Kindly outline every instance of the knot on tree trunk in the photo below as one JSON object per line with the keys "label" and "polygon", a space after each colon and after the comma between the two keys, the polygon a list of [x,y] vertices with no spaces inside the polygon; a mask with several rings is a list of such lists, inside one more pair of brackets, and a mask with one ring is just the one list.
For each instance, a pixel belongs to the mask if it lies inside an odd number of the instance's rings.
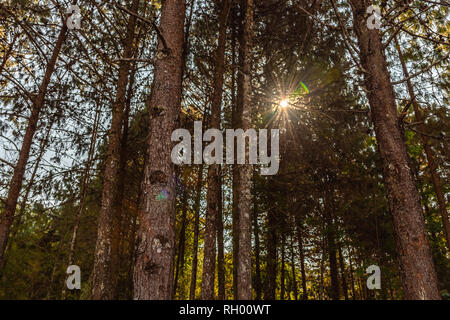
{"label": "knot on tree trunk", "polygon": [[150,107],[150,116],[151,118],[155,118],[160,116],[164,114],[165,110],[165,108],[166,107],[162,106],[155,105]]}
{"label": "knot on tree trunk", "polygon": [[167,182],[167,177],[165,173],[159,170],[155,170],[150,173],[150,177],[149,177],[151,185],[152,184],[160,183],[162,184],[166,184]]}
{"label": "knot on tree trunk", "polygon": [[153,274],[157,273],[157,272],[160,267],[155,263],[151,261],[148,261],[145,266],[144,269],[148,274]]}

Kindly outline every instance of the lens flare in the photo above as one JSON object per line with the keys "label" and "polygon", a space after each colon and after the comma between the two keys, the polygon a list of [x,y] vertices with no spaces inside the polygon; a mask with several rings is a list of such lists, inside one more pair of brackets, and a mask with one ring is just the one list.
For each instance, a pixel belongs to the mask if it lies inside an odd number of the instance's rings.
{"label": "lens flare", "polygon": [[165,189],[163,189],[158,195],[156,198],[156,200],[160,201],[164,200],[168,200],[169,198],[169,192]]}
{"label": "lens flare", "polygon": [[310,92],[307,86],[302,82],[300,82],[301,85],[307,93],[308,95]]}
{"label": "lens flare", "polygon": [[280,101],[280,107],[285,108],[289,106],[289,101],[288,99],[284,99]]}

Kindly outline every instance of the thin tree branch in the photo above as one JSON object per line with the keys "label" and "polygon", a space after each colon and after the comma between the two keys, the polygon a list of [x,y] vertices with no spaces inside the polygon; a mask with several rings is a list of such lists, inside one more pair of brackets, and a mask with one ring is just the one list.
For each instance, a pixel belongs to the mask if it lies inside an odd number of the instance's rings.
{"label": "thin tree branch", "polygon": [[447,55],[430,65],[426,68],[425,69],[413,74],[408,77],[398,81],[392,82],[392,85],[397,85],[402,83],[412,78],[416,77],[429,70],[436,65],[443,61],[449,57],[449,54],[447,54]]}
{"label": "thin tree branch", "polygon": [[116,4],[117,7],[122,10],[149,24],[154,28],[157,34],[163,45],[165,51],[169,50],[168,49],[168,47],[166,41],[158,27],[155,22],[145,18],[141,16],[134,12],[133,12],[126,8],[118,4]]}

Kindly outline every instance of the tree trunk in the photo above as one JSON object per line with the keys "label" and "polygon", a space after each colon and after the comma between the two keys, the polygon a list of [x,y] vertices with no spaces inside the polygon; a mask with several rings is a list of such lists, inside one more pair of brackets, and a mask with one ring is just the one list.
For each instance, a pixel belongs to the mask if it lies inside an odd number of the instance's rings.
{"label": "tree trunk", "polygon": [[188,203],[188,196],[187,192],[184,192],[182,200],[182,204],[181,225],[179,237],[178,248],[178,252],[177,256],[175,274],[174,287],[173,292],[175,297],[178,285],[179,277],[183,275],[184,263],[185,248],[186,230],[187,219]]}
{"label": "tree trunk", "polygon": [[291,237],[290,245],[291,257],[292,275],[292,287],[294,295],[294,299],[297,300],[298,300],[298,292],[296,276],[295,260],[294,247],[294,240],[292,236]]}
{"label": "tree trunk", "polygon": [[[211,164],[208,170],[207,210],[206,215],[204,241],[204,255],[202,285],[202,299],[206,300],[210,300],[214,298],[214,289],[216,250],[216,230],[217,224],[216,220],[218,216],[220,194],[221,190],[220,169],[220,164]],[[216,55],[214,81],[214,89],[211,106],[211,119],[210,124],[211,128],[220,130],[221,116],[221,107],[223,90],[224,60],[227,23],[230,6],[229,0],[223,0],[220,16],[220,25]]]}
{"label": "tree trunk", "polygon": [[326,233],[328,249],[328,256],[330,269],[331,287],[331,298],[334,300],[340,300],[340,290],[338,274],[337,255],[337,249],[335,235],[335,227],[334,227],[332,210],[334,209],[332,191],[330,190],[327,194],[324,200],[325,206],[325,210],[324,214],[326,226]]}
{"label": "tree trunk", "polygon": [[304,254],[303,241],[302,228],[300,223],[297,223],[297,235],[299,248],[300,258],[301,275],[302,279],[302,299],[304,300],[308,300],[308,295],[306,283],[305,259]]}
{"label": "tree trunk", "polygon": [[277,235],[275,215],[273,211],[269,211],[267,219],[267,241],[266,274],[265,289],[264,300],[275,300],[276,283],[277,267]]}
{"label": "tree trunk", "polygon": [[56,65],[57,59],[60,53],[68,29],[65,20],[57,39],[50,59],[47,65],[44,76],[37,95],[33,102],[31,111],[18,159],[12,177],[3,214],[0,218],[0,265],[4,264],[2,262],[8,239],[11,225],[12,225],[19,195],[21,190],[26,167],[29,157],[34,135],[36,131],[40,113],[44,105],[44,101],[47,90],[49,84]]}
{"label": "tree trunk", "polygon": [[324,281],[324,269],[325,255],[326,257],[325,250],[326,250],[325,245],[325,237],[323,237],[321,243],[322,247],[321,250],[320,267],[319,286],[319,300],[323,300],[324,296],[324,288],[325,290]]}
{"label": "tree trunk", "polygon": [[341,273],[342,287],[344,295],[345,300],[348,300],[348,287],[346,277],[345,265],[342,253],[342,249],[339,243],[338,245],[339,263]]}
{"label": "tree trunk", "polygon": [[[138,232],[136,259],[134,274],[134,299],[166,300],[172,298],[173,288],[175,240],[175,207],[176,193],[174,179],[174,166],[171,159],[171,151],[172,147],[171,136],[178,121],[182,90],[182,64],[185,11],[185,0],[167,0],[162,3],[160,23],[161,35],[158,44],[158,50],[155,61],[154,77],[149,104],[150,131],[148,137],[148,148],[146,165],[144,171],[143,191],[144,195],[139,211],[140,226]],[[169,195],[162,200],[158,196],[163,192]]]}
{"label": "tree trunk", "polygon": [[[117,195],[117,213],[115,221],[117,225],[114,229],[113,238],[113,248],[117,248],[119,252],[112,254],[112,265],[117,267],[113,271],[113,277],[115,276],[116,287],[119,287],[119,276],[123,266],[127,262],[124,258],[125,254],[125,244],[127,240],[128,231],[130,224],[130,221],[132,226],[135,222],[131,221],[134,217],[128,209],[125,216],[124,214],[125,210],[124,202],[125,198],[125,181],[127,172],[128,146],[129,124],[131,102],[134,92],[135,75],[137,69],[136,62],[135,62],[130,73],[127,92],[126,96],[124,117],[123,118],[123,126],[121,139],[120,158],[119,180]],[[134,46],[134,56],[136,55],[141,33],[139,31],[137,40]],[[119,299],[119,293],[117,292],[116,298]],[[136,231],[133,229],[132,233]]]}
{"label": "tree trunk", "polygon": [[[121,150],[121,133],[124,120],[124,109],[125,105],[130,64],[130,60],[123,60],[120,62],[115,101],[112,110],[112,116],[111,125],[108,137],[108,146],[102,191],[101,206],[98,220],[97,239],[94,257],[94,263],[92,279],[92,299],[99,300],[110,300],[117,298],[117,291],[119,242],[115,239],[120,232],[119,213],[119,204],[117,200],[120,178]],[[123,58],[130,59],[133,55],[133,44],[135,31],[136,19],[135,15],[130,15],[127,27],[126,40],[124,41]],[[133,0],[131,8],[131,12],[137,12],[139,4],[139,0]]]}
{"label": "tree trunk", "polygon": [[[450,251],[450,222],[443,191],[441,185],[439,176],[437,172],[437,165],[434,153],[429,143],[429,138],[425,135],[420,135],[428,162],[428,168],[430,172],[432,182],[436,193],[439,210],[443,224],[444,233],[447,243],[448,250]],[[400,47],[396,36],[394,37],[395,43],[399,56],[403,71],[404,76],[407,80],[406,82],[410,98],[411,99],[416,121],[421,132],[426,134],[426,129],[424,123],[424,119],[419,104],[416,99],[414,89],[411,81],[409,78],[409,73]]]}
{"label": "tree trunk", "polygon": [[[239,208],[239,254],[238,277],[238,300],[248,300],[252,299],[252,279],[251,281],[252,268],[251,259],[252,255],[251,236],[251,181],[252,167],[248,164],[238,165],[239,179],[238,191],[239,195],[239,200],[238,204]],[[251,54],[254,20],[253,18],[254,4],[253,0],[246,0],[245,13],[244,32],[241,45],[242,68],[240,73],[243,73],[242,98],[243,101],[241,122],[242,128],[245,131],[251,127],[251,94],[252,90],[251,83]],[[248,159],[249,147],[247,143],[245,150],[246,155],[245,159]]]}
{"label": "tree trunk", "polygon": [[349,261],[350,273],[352,294],[352,299],[355,300],[357,299],[357,296],[355,290],[355,285],[353,269],[352,262],[352,258],[350,253],[349,255]]}
{"label": "tree trunk", "polygon": [[190,301],[195,299],[195,294],[197,278],[198,254],[198,245],[199,231],[200,209],[201,192],[203,180],[203,165],[200,165],[198,171],[197,183],[196,188],[196,195],[194,207],[194,216],[195,214],[194,223],[194,230],[193,249],[193,253],[192,266],[190,288],[189,297]]}
{"label": "tree trunk", "polygon": [[[242,18],[237,16],[237,7],[233,7],[232,26],[232,75],[232,127],[236,129],[240,128],[240,116],[242,108],[242,83],[243,79],[241,74],[238,71],[236,80],[236,74],[237,70],[236,61],[236,47],[237,33],[241,35],[243,33],[242,24]],[[238,300],[238,276],[239,254],[239,206],[238,208],[239,198],[238,187],[239,179],[238,168],[235,166],[232,167],[232,236],[233,258],[233,289],[234,299]],[[234,159],[236,159],[236,143],[235,146],[234,151],[235,149]],[[239,88],[236,95],[236,87]]]}
{"label": "tree trunk", "polygon": [[[131,220],[132,218],[131,225],[131,232],[129,240],[129,246],[130,250],[128,259],[128,263],[127,282],[128,286],[127,287],[129,291],[130,295],[130,299],[132,299],[133,287],[133,281],[134,263],[136,255],[136,235],[138,226],[137,219],[137,209],[136,212],[132,215]],[[143,193],[139,192],[135,203],[135,207],[138,208],[140,204],[141,200],[142,194]],[[142,179],[142,172],[141,177]]]}
{"label": "tree trunk", "polygon": [[281,239],[281,266],[280,283],[281,281],[280,290],[280,300],[284,300],[285,298],[285,237],[284,232],[282,232]]}
{"label": "tree trunk", "polygon": [[258,216],[258,212],[257,203],[255,200],[254,204],[253,219],[253,229],[255,241],[255,291],[256,295],[255,299],[257,300],[261,300],[262,296],[262,283],[261,278],[260,255],[260,242],[259,235]]}
{"label": "tree trunk", "polygon": [[374,124],[379,149],[383,164],[384,178],[390,210],[392,212],[397,248],[398,257],[400,265],[402,282],[406,299],[440,299],[437,279],[427,234],[421,204],[421,200],[413,176],[403,134],[398,119],[394,93],[383,52],[383,48],[378,29],[368,30],[367,25],[366,9],[372,2],[364,0],[351,0],[353,7],[354,25],[359,43],[361,63],[365,71],[365,77],[372,117]]}
{"label": "tree trunk", "polygon": [[224,236],[223,231],[224,233],[223,216],[223,205],[222,182],[222,177],[220,185],[219,207],[217,219],[217,231],[218,253],[217,261],[218,267],[218,300],[225,300],[225,267],[224,244]]}
{"label": "tree trunk", "polygon": [[[334,238],[333,232],[329,231],[327,231],[328,253],[329,263],[330,267],[331,289],[331,298],[334,300],[339,300],[340,296],[339,291],[339,284],[337,264],[336,251],[335,239]],[[332,226],[328,224],[328,228],[332,228]]]}

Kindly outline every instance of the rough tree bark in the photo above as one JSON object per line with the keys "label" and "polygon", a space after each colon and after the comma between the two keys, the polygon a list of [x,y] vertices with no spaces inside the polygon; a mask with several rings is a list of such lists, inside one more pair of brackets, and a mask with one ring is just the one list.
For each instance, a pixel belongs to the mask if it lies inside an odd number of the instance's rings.
{"label": "rough tree bark", "polygon": [[[252,271],[251,256],[252,258],[251,235],[251,183],[252,167],[248,164],[243,165],[238,165],[239,179],[238,191],[239,195],[238,203],[239,211],[239,254],[237,295],[239,300],[248,300],[252,299],[252,282],[251,277]],[[251,94],[252,90],[251,85],[251,53],[253,33],[254,17],[253,18],[254,4],[253,0],[246,0],[245,5],[242,11],[245,15],[244,22],[244,31],[241,45],[242,69],[240,70],[243,75],[242,96],[242,114],[241,121],[242,129],[245,131],[251,127]],[[245,160],[248,161],[249,147],[247,143],[245,150],[246,154]]]}
{"label": "rough tree bark", "polygon": [[[204,248],[203,275],[202,280],[202,299],[210,300],[214,298],[215,261],[216,259],[216,230],[217,224],[216,220],[221,213],[218,212],[220,206],[219,201],[221,194],[220,164],[213,164],[209,166],[208,173],[207,206],[204,240],[205,243]],[[220,130],[221,120],[221,107],[223,90],[225,59],[225,48],[227,23],[230,6],[229,0],[223,0],[219,19],[220,23],[218,41],[218,46],[216,52],[214,83],[214,90],[211,105],[211,117],[210,124],[211,128]]]}
{"label": "rough tree bark", "polygon": [[[122,258],[126,256],[125,251],[125,246],[130,225],[133,225],[133,218],[134,214],[131,214],[130,210],[125,210],[125,183],[127,171],[129,122],[131,107],[131,102],[134,92],[135,77],[137,69],[137,63],[134,62],[129,76],[128,87],[125,103],[125,110],[123,120],[123,126],[121,138],[120,157],[120,163],[116,204],[117,211],[115,219],[116,226],[113,234],[112,247],[118,250],[112,254],[113,275],[113,279],[116,283],[117,288],[119,288],[119,276],[123,267],[126,266],[127,260]],[[138,33],[134,47],[134,51],[133,56],[136,56],[142,29]],[[119,298],[119,289],[116,292],[116,298]],[[132,241],[134,244],[134,236]]]}
{"label": "rough tree bark", "polygon": [[[218,215],[216,220],[217,224],[217,231],[218,253],[217,257],[218,271],[218,300],[225,300],[225,265],[224,242],[224,235],[223,212],[223,197],[222,192],[220,194]],[[221,184],[222,186],[222,181]]]}
{"label": "rough tree bark", "polygon": [[[134,211],[131,217],[131,230],[128,243],[129,243],[129,254],[127,264],[128,262],[127,269],[127,291],[129,294],[129,299],[132,299],[133,295],[133,282],[134,264],[136,253],[136,237],[138,225],[137,216],[137,210],[132,210]],[[136,208],[138,208],[141,202],[142,193],[139,191],[137,197],[134,203]],[[142,181],[143,170],[140,174]]]}
{"label": "rough tree bark", "polygon": [[[231,41],[232,53],[232,127],[236,129],[240,128],[240,116],[242,108],[242,85],[243,79],[242,74],[237,72],[238,68],[236,61],[236,47],[238,38],[238,34],[242,36],[242,25],[241,17],[237,17],[238,8],[235,1],[232,13],[232,37]],[[239,181],[238,168],[233,165],[232,172],[232,236],[233,258],[233,291],[234,299],[237,300],[238,285],[239,246],[239,209],[238,204],[239,200],[238,185]],[[234,157],[236,160],[236,146]]]}
{"label": "rough tree bark", "polygon": [[191,278],[189,295],[189,299],[191,300],[195,299],[195,294],[197,278],[198,254],[198,245],[200,217],[200,208],[201,192],[203,180],[203,165],[199,165],[198,172],[196,188],[196,196],[194,206],[194,229],[193,250],[192,267],[191,274]]}
{"label": "rough tree bark", "polygon": [[300,259],[301,274],[302,280],[302,297],[303,301],[308,299],[308,295],[306,283],[306,278],[305,261],[303,243],[302,228],[300,223],[298,221],[297,226],[297,237],[299,249]]}
{"label": "rough tree bark", "polygon": [[280,300],[284,300],[285,298],[285,236],[284,232],[282,232],[281,239],[281,263],[280,282]]}
{"label": "rough tree bark", "polygon": [[265,291],[264,300],[275,300],[276,283],[277,267],[277,235],[275,213],[271,210],[269,210],[267,218],[267,245],[266,268]]}
{"label": "rough tree bark", "polygon": [[260,263],[260,241],[259,237],[258,214],[258,210],[257,203],[255,200],[254,204],[253,213],[253,230],[255,242],[255,293],[256,295],[255,299],[257,300],[261,300],[262,294],[261,268]]}
{"label": "rough tree bark", "polygon": [[[182,218],[178,249],[177,258],[175,269],[175,275],[173,295],[175,296],[177,292],[178,285],[178,281],[181,271],[181,277],[184,272],[184,264],[186,228],[186,218],[188,206],[188,199],[186,195],[186,191],[184,191],[183,199],[182,212]],[[186,16],[185,26],[185,30],[183,46],[182,63],[183,68],[181,73],[181,77],[182,85],[183,86],[185,77],[185,73],[187,64],[187,59],[189,47],[189,39],[190,31],[192,20],[193,9],[195,5],[195,0],[190,1],[189,12]]]}
{"label": "rough tree bark", "polygon": [[352,295],[352,299],[355,300],[357,299],[357,296],[355,290],[355,282],[353,269],[352,260],[351,252],[350,250],[349,259],[349,263],[351,283]]}
{"label": "rough tree bark", "polygon": [[[450,251],[450,222],[448,213],[446,207],[446,203],[439,176],[437,170],[438,166],[436,162],[434,153],[429,143],[429,138],[425,135],[420,135],[428,162],[428,167],[437,198],[439,210],[443,224],[445,238],[446,238],[448,251]],[[409,72],[396,36],[394,38],[396,48],[398,52],[404,76],[407,80],[406,81],[407,87],[415,115],[415,119],[418,124],[418,128],[422,133],[426,133],[426,128],[424,124],[424,119],[421,111],[420,106],[415,97],[416,97],[412,83],[409,77]]]}
{"label": "rough tree bark", "polygon": [[297,300],[298,300],[298,292],[296,276],[295,253],[294,255],[294,240],[292,236],[291,235],[290,244],[291,261],[292,275],[292,290],[294,294],[294,299]]}
{"label": "rough tree bark", "polygon": [[[182,90],[182,62],[184,35],[185,0],[167,0],[162,3],[160,23],[161,36],[158,42],[158,50],[155,61],[154,77],[149,104],[150,131],[147,141],[148,149],[143,182],[143,198],[139,210],[140,225],[138,232],[135,269],[134,270],[134,299],[166,300],[172,298],[173,288],[175,241],[175,195],[174,166],[171,159],[172,142],[171,136],[178,121]],[[158,195],[162,194],[167,195],[161,199]]]}
{"label": "rough tree bark", "polygon": [[184,192],[182,197],[181,214],[181,224],[179,236],[178,241],[178,246],[176,264],[175,273],[174,286],[173,293],[175,298],[178,285],[179,278],[183,276],[184,268],[185,253],[186,231],[187,221],[188,201],[188,197],[187,192]]}
{"label": "rough tree bark", "polygon": [[379,149],[383,164],[384,177],[389,205],[393,218],[399,264],[401,269],[401,277],[406,299],[440,299],[437,279],[426,229],[419,195],[410,165],[410,161],[407,151],[396,108],[395,96],[383,52],[383,46],[378,29],[368,30],[367,23],[366,8],[371,5],[371,1],[363,0],[350,0],[353,8],[354,26],[359,44],[361,65],[365,70],[365,84],[368,91],[368,98],[371,108],[371,114],[375,129]]}
{"label": "rough tree bark", "polygon": [[[128,79],[131,64],[129,60],[122,60],[120,63],[116,92],[115,101],[112,108],[112,116],[111,125],[108,136],[108,145],[102,191],[101,206],[99,214],[97,232],[97,239],[94,257],[94,264],[92,278],[92,299],[97,300],[108,300],[115,299],[117,295],[117,266],[119,250],[119,242],[114,240],[114,234],[120,232],[118,229],[120,225],[118,215],[119,213],[117,199],[120,177],[121,147],[121,135],[122,131],[126,98]],[[126,35],[123,45],[123,58],[130,59],[133,55],[133,43],[135,36],[136,16],[130,14],[127,26]],[[131,12],[137,12],[139,5],[139,0],[133,0],[131,7]]]}

